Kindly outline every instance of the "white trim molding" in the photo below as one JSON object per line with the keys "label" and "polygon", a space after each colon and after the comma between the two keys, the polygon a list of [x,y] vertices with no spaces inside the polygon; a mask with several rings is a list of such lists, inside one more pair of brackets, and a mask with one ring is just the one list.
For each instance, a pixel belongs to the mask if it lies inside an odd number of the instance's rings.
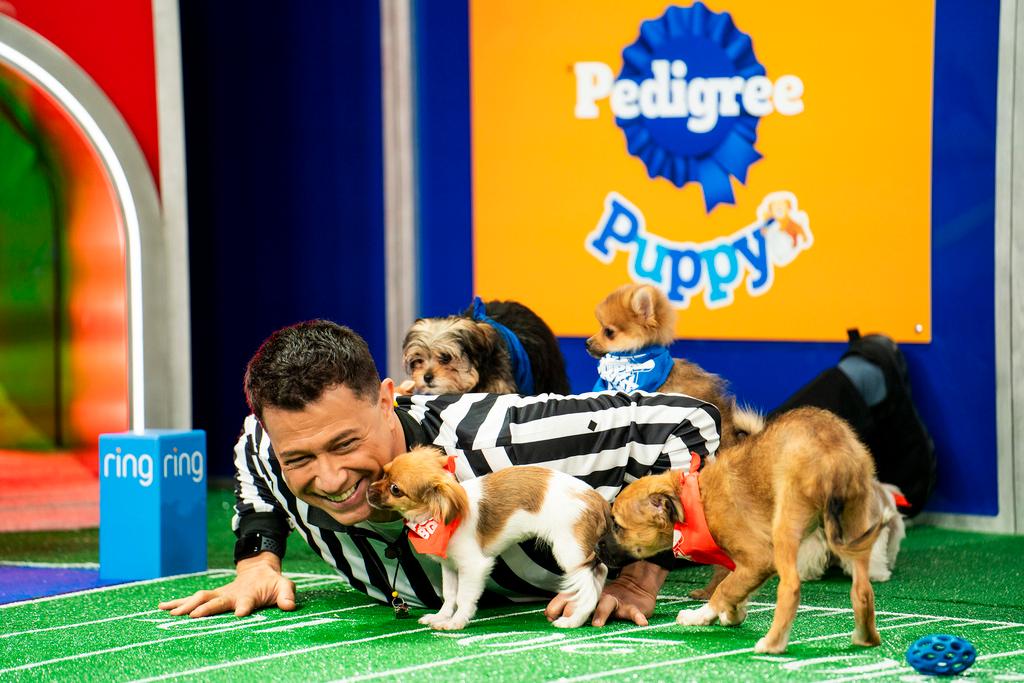
{"label": "white trim molding", "polygon": [[[188,307],[174,309],[183,298],[167,274],[168,237],[163,221],[157,189],[138,142],[115,107],[94,81],[74,62],[50,42],[14,20],[0,15],[0,61],[53,98],[72,120],[101,161],[121,214],[125,233],[128,325],[129,424],[132,429],[188,427],[190,406],[181,404],[180,394],[190,395],[190,373],[176,374],[172,357],[188,344]],[[185,317],[184,338],[179,326]],[[188,389],[184,392],[178,389],[183,383]]]}
{"label": "white trim molding", "polygon": [[387,367],[388,375],[398,381],[405,377],[402,359],[402,342],[406,332],[416,316],[417,251],[416,228],[416,167],[414,121],[415,85],[411,58],[413,42],[410,0],[380,0],[381,52],[381,81],[382,87],[384,186]]}
{"label": "white trim molding", "polygon": [[1024,146],[1015,145],[1015,140],[1024,140],[1024,68],[1016,69],[1017,64],[1024,64],[1024,0],[1003,0],[1001,5],[998,65],[994,258],[995,281],[994,286],[997,475],[998,513],[994,516],[935,513],[923,513],[919,521],[945,527],[975,531],[1024,534],[1024,294],[1024,164]]}
{"label": "white trim molding", "polygon": [[185,136],[180,33],[178,0],[153,0],[152,7],[155,51],[160,178],[159,184],[165,237],[168,309],[172,351],[168,357],[169,371],[174,380],[164,388],[172,393],[168,428],[189,429],[192,424],[190,285],[186,182]]}

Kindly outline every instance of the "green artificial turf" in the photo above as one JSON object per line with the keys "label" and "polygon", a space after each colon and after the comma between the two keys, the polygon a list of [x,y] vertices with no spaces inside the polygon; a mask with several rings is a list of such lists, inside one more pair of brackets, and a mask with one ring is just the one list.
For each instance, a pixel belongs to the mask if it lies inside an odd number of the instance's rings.
{"label": "green artificial turf", "polygon": [[[677,610],[696,606],[684,596],[707,580],[708,568],[692,567],[672,572],[648,628],[622,623],[564,631],[553,629],[540,612],[542,604],[482,610],[463,632],[435,632],[411,619],[395,620],[391,610],[348,588],[296,538],[290,545],[284,568],[297,583],[299,606],[293,613],[269,609],[239,620],[232,615],[204,619],[174,618],[154,608],[159,601],[222,585],[231,579],[230,491],[215,490],[210,493],[210,567],[210,572],[0,607],[0,680],[245,680],[324,681],[336,680],[495,681],[603,680],[786,681],[921,680],[907,665],[903,654],[914,639],[930,633],[949,633],[970,639],[978,648],[979,660],[967,673],[972,680],[997,681],[1024,680],[1024,537],[978,534],[923,527],[910,528],[891,581],[875,585],[881,647],[867,649],[851,646],[850,579],[837,572],[803,586],[801,609],[795,621],[788,651],[780,656],[757,656],[751,649],[768,627],[772,615],[775,581],[770,582],[753,599],[748,619],[739,627],[680,627],[674,622]],[[0,535],[4,557],[20,556],[37,561],[95,561],[95,532]]]}

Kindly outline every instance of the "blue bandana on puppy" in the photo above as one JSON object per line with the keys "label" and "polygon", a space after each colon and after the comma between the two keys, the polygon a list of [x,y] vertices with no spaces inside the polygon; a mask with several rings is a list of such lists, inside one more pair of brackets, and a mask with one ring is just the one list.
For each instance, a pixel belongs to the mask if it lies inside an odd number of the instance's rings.
{"label": "blue bandana on puppy", "polygon": [[508,328],[487,315],[484,304],[480,297],[474,297],[471,314],[473,320],[491,325],[501,336],[505,342],[510,358],[514,377],[518,393],[531,396],[534,392],[534,382],[531,365],[525,349],[516,334]]}
{"label": "blue bandana on puppy", "polygon": [[613,390],[629,393],[638,390],[653,392],[665,383],[673,367],[673,360],[668,348],[664,346],[652,346],[633,353],[610,352],[600,358],[598,369],[599,378],[594,388],[595,391]]}

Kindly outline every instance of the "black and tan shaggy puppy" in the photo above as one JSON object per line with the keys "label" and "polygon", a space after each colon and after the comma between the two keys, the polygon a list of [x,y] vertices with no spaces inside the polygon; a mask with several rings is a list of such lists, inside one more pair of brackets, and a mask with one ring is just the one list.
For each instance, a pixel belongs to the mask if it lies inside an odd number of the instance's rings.
{"label": "black and tan shaggy puppy", "polygon": [[470,307],[458,315],[417,319],[407,333],[403,345],[404,367],[411,379],[403,384],[403,390],[419,394],[471,393],[567,394],[570,390],[563,357],[554,334],[544,321],[525,305],[514,301],[491,301],[484,303],[478,297]]}

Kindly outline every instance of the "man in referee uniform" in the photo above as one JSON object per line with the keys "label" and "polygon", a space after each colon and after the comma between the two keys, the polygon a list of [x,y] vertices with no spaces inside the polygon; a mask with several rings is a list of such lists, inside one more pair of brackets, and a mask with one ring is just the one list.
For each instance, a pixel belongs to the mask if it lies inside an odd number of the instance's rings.
{"label": "man in referee uniform", "polygon": [[[287,537],[293,528],[320,558],[336,569],[355,588],[381,601],[390,601],[394,590],[411,606],[440,607],[440,564],[411,550],[402,518],[369,507],[366,497],[368,485],[382,476],[382,466],[414,445],[432,445],[457,456],[455,475],[462,481],[509,466],[531,464],[558,469],[586,481],[610,501],[629,482],[648,473],[688,467],[691,451],[704,456],[714,453],[719,443],[720,418],[716,406],[686,395],[603,392],[564,397],[481,394],[397,397],[392,379],[381,380],[365,341],[350,329],[327,321],[311,321],[284,328],[268,338],[248,363],[244,386],[251,411],[236,447],[236,578],[223,587],[159,604],[173,615],[205,616],[231,611],[240,617],[266,606],[295,610],[295,587],[281,572]],[[500,555],[480,604],[550,598],[546,613],[550,620],[559,617],[568,602],[556,592],[560,572],[547,550],[524,542]],[[640,561],[625,567],[617,578],[607,584],[591,621],[597,627],[612,617],[646,625],[669,565]]]}

